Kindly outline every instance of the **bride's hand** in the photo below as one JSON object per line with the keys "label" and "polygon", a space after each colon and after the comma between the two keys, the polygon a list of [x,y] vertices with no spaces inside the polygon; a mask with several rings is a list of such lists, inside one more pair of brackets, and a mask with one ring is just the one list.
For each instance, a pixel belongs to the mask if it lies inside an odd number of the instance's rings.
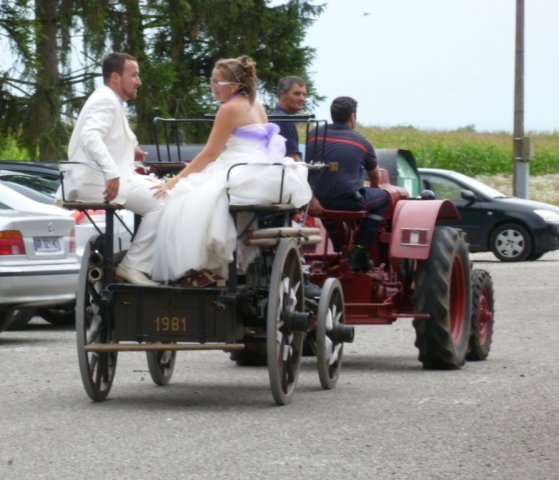
{"label": "bride's hand", "polygon": [[155,185],[150,189],[154,190],[154,197],[157,198],[162,198],[166,196],[168,191],[172,189],[176,184],[179,181],[175,178],[172,178],[164,183]]}

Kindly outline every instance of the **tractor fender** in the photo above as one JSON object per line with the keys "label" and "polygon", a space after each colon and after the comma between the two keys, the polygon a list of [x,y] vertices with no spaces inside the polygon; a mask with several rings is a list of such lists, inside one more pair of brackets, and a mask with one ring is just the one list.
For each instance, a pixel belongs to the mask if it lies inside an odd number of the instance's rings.
{"label": "tractor fender", "polygon": [[400,200],[395,206],[392,224],[392,236],[390,242],[390,257],[396,259],[407,258],[411,259],[426,260],[429,256],[434,230],[437,220],[460,220],[460,215],[456,207],[450,200]]}

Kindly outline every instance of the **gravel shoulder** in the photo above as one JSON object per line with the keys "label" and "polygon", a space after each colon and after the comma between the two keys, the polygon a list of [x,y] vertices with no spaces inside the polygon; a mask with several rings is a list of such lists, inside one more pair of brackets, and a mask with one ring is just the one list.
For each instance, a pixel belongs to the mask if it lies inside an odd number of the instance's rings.
{"label": "gravel shoulder", "polygon": [[[559,206],[559,174],[550,174],[546,175],[529,176],[528,192],[529,199],[552,204]],[[508,195],[512,195],[514,179],[512,175],[479,175],[476,179]]]}

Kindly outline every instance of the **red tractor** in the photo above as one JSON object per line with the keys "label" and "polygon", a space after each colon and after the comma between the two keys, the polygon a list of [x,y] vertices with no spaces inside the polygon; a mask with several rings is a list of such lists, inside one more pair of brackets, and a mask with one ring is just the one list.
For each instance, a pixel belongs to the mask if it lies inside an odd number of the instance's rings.
{"label": "red tractor", "polygon": [[[379,155],[382,175],[381,188],[388,192],[390,204],[370,254],[375,266],[367,273],[353,273],[348,263],[348,254],[364,211],[325,211],[321,217],[307,223],[320,226],[321,243],[315,246],[307,245],[299,248],[308,280],[323,288],[320,297],[305,298],[305,308],[313,313],[305,344],[307,352],[316,352],[321,383],[326,389],[334,386],[340,369],[344,342],[353,341],[353,325],[377,325],[390,324],[400,318],[413,318],[420,360],[425,368],[442,369],[459,369],[466,360],[484,360],[488,355],[492,339],[494,308],[492,279],[486,270],[471,269],[465,237],[461,231],[447,226],[438,225],[438,221],[459,220],[459,212],[450,200],[435,200],[432,192],[424,192],[417,198],[410,198],[409,191],[390,182],[398,183],[395,152],[380,150]],[[174,139],[182,137],[177,132],[180,126],[201,120],[158,119],[154,120],[155,133],[163,131],[164,145],[144,146],[157,160],[152,166],[152,171],[159,176],[182,165],[179,161],[189,161],[201,148],[200,144],[182,144]],[[240,364],[266,364],[265,328],[256,324],[244,338],[245,350],[233,352],[232,358]],[[278,117],[273,120],[296,122],[305,127],[307,139],[311,130],[326,122],[314,120],[313,116]],[[259,235],[279,237],[292,235],[291,229],[263,228]],[[410,151],[398,150],[408,160],[411,170],[415,170],[415,161]],[[306,219],[304,214],[297,217],[303,225]],[[325,167],[309,165],[310,170]],[[320,142],[316,141],[314,148],[320,148]]]}
{"label": "red tractor", "polygon": [[382,170],[382,187],[389,195],[390,205],[378,234],[378,240],[371,248],[370,255],[375,265],[370,272],[352,272],[348,263],[348,254],[360,220],[367,212],[363,211],[325,211],[319,218],[325,240],[312,251],[307,250],[302,253],[312,282],[322,287],[318,309],[327,304],[332,311],[316,318],[326,318],[325,325],[318,323],[311,335],[316,334],[315,348],[319,361],[319,372],[323,387],[330,388],[335,384],[340,369],[343,346],[339,333],[341,326],[390,324],[400,318],[413,317],[419,359],[427,369],[458,369],[467,360],[482,360],[487,357],[491,344],[494,314],[492,281],[488,272],[471,268],[464,234],[459,230],[437,224],[438,220],[460,219],[454,203],[447,200],[436,200],[427,191],[418,199],[410,199],[407,190],[390,184],[386,170]]}

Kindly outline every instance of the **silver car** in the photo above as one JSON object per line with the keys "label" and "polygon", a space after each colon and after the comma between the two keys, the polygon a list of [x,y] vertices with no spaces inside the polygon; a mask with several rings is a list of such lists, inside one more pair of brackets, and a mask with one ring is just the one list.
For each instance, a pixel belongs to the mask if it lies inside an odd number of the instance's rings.
{"label": "silver car", "polygon": [[[76,246],[76,253],[80,258],[89,239],[105,229],[105,214],[103,210],[88,210],[89,217],[80,211],[70,211],[54,205],[54,196],[59,184],[59,179],[49,177],[43,178],[36,175],[0,170],[0,201],[12,208],[22,211],[51,214],[73,219],[75,223],[74,235],[73,240]],[[36,314],[51,323],[61,325],[68,325],[74,323],[74,310],[73,305],[61,307],[20,308],[12,312],[6,321],[11,329],[22,329]],[[133,212],[123,211],[118,214],[124,222],[115,221],[115,231],[114,235],[115,249],[120,250],[126,250],[130,243],[134,222]]]}
{"label": "silver car", "polygon": [[[54,205],[55,194],[60,181],[22,173],[0,170],[0,195],[9,188],[12,192],[9,198],[4,202],[13,208],[24,211],[50,213],[55,215],[70,216],[75,220],[76,226],[75,231],[78,257],[82,255],[85,247],[90,238],[98,233],[95,227],[84,213],[79,211],[70,211]],[[134,222],[133,212],[123,211],[118,213],[123,222],[115,220],[114,231],[115,248],[120,250],[129,248]],[[105,224],[105,212],[101,210],[91,210],[87,213],[99,230],[104,232]]]}
{"label": "silver car", "polygon": [[75,243],[72,239],[75,222],[72,218],[40,213],[21,212],[9,207],[0,195],[0,331],[4,329],[11,320],[11,310],[40,307],[69,308],[74,304],[80,264],[75,252]]}

